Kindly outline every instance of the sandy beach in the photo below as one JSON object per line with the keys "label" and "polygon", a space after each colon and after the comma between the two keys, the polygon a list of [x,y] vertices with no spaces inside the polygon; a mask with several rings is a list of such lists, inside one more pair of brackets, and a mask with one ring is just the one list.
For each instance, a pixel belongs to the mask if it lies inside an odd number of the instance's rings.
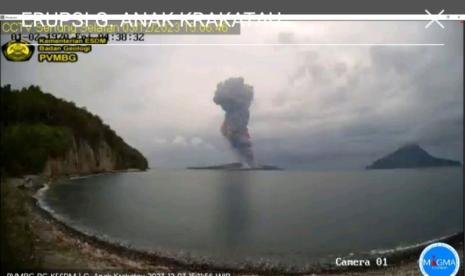
{"label": "sandy beach", "polygon": [[[287,274],[277,271],[232,271],[210,266],[187,264],[168,258],[146,254],[128,249],[117,245],[107,243],[79,232],[58,221],[45,211],[38,207],[33,196],[43,184],[43,180],[26,185],[24,179],[16,178],[4,180],[2,184],[2,241],[8,241],[2,247],[2,267],[8,270],[52,270],[56,269],[67,270],[110,270],[156,272],[174,272],[178,271],[191,272],[228,272],[235,275],[266,275]],[[419,275],[419,271],[415,256],[402,256],[402,260],[398,260],[395,265],[383,269],[355,271],[322,271],[307,275]],[[463,239],[454,245],[458,248],[463,260]],[[463,268],[459,274],[463,276]]]}

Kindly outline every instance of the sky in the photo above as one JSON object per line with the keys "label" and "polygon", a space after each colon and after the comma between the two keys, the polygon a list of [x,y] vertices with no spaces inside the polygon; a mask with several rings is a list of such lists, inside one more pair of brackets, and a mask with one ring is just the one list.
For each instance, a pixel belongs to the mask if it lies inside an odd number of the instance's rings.
{"label": "sky", "polygon": [[[425,22],[321,22],[265,22],[242,25],[241,35],[145,35],[146,43],[189,44],[172,46],[94,46],[92,53],[80,54],[78,63],[61,64],[39,63],[35,61],[19,63],[7,62],[2,56],[1,71],[2,84],[10,84],[15,88],[38,84],[44,91],[73,102],[99,116],[108,124],[128,143],[141,151],[147,158],[151,167],[178,168],[235,162],[237,157],[220,131],[225,112],[212,101],[217,84],[231,77],[243,77],[246,84],[253,86],[254,99],[250,108],[249,130],[257,163],[277,165],[286,168],[297,168],[321,170],[360,169],[405,144],[415,142],[435,156],[463,161],[463,25],[459,22],[445,22],[445,30],[434,24],[426,29]],[[424,43],[445,44],[442,46],[362,46],[294,45],[303,43],[365,43],[369,44]],[[2,36],[2,45],[7,40]]]}

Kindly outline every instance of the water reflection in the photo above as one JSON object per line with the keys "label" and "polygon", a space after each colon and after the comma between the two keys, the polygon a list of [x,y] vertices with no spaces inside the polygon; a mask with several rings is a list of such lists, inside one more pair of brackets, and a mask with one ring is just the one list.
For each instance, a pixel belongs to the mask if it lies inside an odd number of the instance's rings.
{"label": "water reflection", "polygon": [[224,242],[224,248],[228,250],[234,250],[238,244],[242,244],[246,240],[251,217],[249,190],[253,176],[253,172],[227,171],[220,171],[217,175],[218,180],[217,183],[220,183],[221,187],[218,191],[218,209],[217,224],[215,227],[222,236],[221,240]]}

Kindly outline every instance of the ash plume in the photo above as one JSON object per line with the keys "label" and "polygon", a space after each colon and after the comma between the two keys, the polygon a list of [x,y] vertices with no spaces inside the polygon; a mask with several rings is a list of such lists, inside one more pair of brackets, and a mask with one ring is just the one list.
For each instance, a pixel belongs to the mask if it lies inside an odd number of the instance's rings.
{"label": "ash plume", "polygon": [[232,147],[238,155],[241,162],[245,162],[250,167],[254,167],[255,165],[252,147],[251,138],[248,131],[249,113],[249,108],[253,99],[253,87],[244,83],[244,79],[240,77],[238,78],[230,78],[222,82],[218,83],[213,100],[217,105],[220,105],[225,112],[225,118],[221,128],[221,132],[225,138],[227,138]]}

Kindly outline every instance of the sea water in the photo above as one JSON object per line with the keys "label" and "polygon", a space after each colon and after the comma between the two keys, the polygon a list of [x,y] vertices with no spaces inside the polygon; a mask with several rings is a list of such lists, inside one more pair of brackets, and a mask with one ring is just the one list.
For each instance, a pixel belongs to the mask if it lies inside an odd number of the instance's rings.
{"label": "sea water", "polygon": [[463,181],[462,168],[435,168],[431,169],[409,169],[329,172],[289,171],[225,171],[203,170],[151,170],[146,172],[109,174],[71,180],[52,186],[42,194],[41,203],[60,219],[79,230],[137,249],[203,262],[207,261],[227,265],[236,265],[246,263],[274,263],[286,266],[304,266],[316,263],[331,263],[338,257],[362,255],[377,252],[388,252],[463,231]]}

